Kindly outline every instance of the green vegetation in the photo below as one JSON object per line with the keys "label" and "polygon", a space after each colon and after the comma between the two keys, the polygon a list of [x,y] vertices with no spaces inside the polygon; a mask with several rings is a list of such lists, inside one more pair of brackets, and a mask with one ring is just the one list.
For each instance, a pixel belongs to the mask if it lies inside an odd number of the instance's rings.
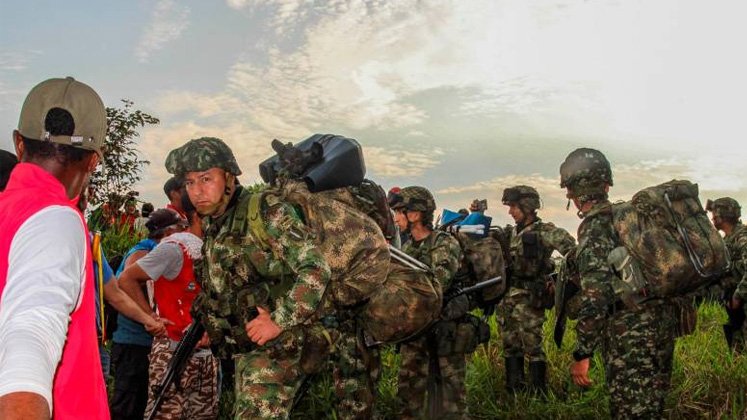
{"label": "green vegetation", "polygon": [[[551,340],[552,322],[545,323],[545,348],[548,358],[548,382],[551,392],[545,401],[521,395],[514,397],[507,395],[504,388],[503,358],[500,342],[500,333],[497,329],[495,320],[491,319],[493,334],[491,342],[474,353],[468,366],[467,380],[468,400],[471,417],[478,419],[596,419],[608,417],[608,396],[604,384],[603,364],[600,355],[595,356],[591,373],[594,386],[584,391],[573,384],[568,374],[574,337],[573,326],[569,325],[562,350],[558,350]],[[727,320],[724,311],[716,304],[705,304],[700,307],[698,327],[690,336],[679,339],[676,347],[672,389],[668,395],[665,416],[669,418],[702,418],[741,419],[747,415],[747,355],[733,357],[727,349],[721,326]],[[398,407],[396,396],[396,378],[399,356],[390,348],[384,350],[382,356],[382,376],[378,389],[377,413],[383,418],[395,419]],[[311,388],[294,413],[294,418],[338,418],[330,406],[333,398],[332,383],[330,377],[321,377]],[[554,314],[548,313],[549,320],[553,320]]]}

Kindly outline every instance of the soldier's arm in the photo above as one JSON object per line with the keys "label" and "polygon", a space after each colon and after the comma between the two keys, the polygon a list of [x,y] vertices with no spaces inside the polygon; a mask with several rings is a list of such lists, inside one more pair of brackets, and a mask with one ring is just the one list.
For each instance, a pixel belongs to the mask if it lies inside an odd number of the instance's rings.
{"label": "soldier's arm", "polygon": [[434,276],[440,283],[444,291],[448,289],[458,269],[461,256],[461,249],[456,239],[442,234],[437,240],[431,251],[431,263]]}
{"label": "soldier's arm", "polygon": [[286,295],[279,298],[275,309],[271,315],[272,320],[284,330],[304,322],[315,312],[330,278],[330,269],[314,242],[314,235],[303,222],[294,208],[287,204],[279,204],[269,208],[266,215],[268,242],[275,258],[279,259],[293,274],[297,279]]}
{"label": "soldier's arm", "polygon": [[600,343],[609,308],[615,301],[614,291],[611,283],[614,275],[607,261],[608,254],[615,246],[613,239],[607,236],[596,236],[578,247],[577,262],[582,285],[580,308],[576,325],[577,341],[573,354],[575,359],[579,360],[591,356]]}
{"label": "soldier's arm", "polygon": [[575,248],[576,242],[572,235],[564,229],[555,226],[551,224],[549,224],[552,228],[545,236],[551,247],[565,257],[571,251]]}

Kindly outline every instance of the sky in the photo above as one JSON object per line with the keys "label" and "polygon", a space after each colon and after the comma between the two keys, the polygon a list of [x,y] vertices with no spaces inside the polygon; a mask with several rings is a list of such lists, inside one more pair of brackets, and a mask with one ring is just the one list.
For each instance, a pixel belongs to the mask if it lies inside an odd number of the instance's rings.
{"label": "sky", "polygon": [[747,60],[745,53],[747,3],[741,0],[659,0],[655,2],[630,0],[369,0],[190,0],[78,1],[0,0],[0,12],[5,23],[0,28],[0,134],[0,148],[9,150],[23,99],[34,84],[51,77],[72,76],[96,89],[107,106],[121,106],[121,99],[133,100],[135,107],[161,119],[161,124],[141,130],[137,149],[150,162],[137,189],[158,207],[166,204],[161,188],[168,176],[163,166],[167,152],[193,138],[219,136],[231,146],[244,173],[240,181],[251,184],[259,180],[257,165],[271,154],[271,139],[296,142],[316,133],[336,133],[357,139],[363,147],[368,177],[385,186],[424,185],[433,191],[439,207],[457,210],[477,198],[487,198],[495,225],[511,222],[500,200],[503,189],[520,183],[536,187],[544,203],[539,215],[575,233],[579,220],[559,186],[558,167],[568,153],[581,146],[601,149],[611,162],[614,178],[611,199],[628,200],[638,189],[677,178],[699,183],[702,200],[728,195],[747,204],[747,148],[742,145],[747,137]]}

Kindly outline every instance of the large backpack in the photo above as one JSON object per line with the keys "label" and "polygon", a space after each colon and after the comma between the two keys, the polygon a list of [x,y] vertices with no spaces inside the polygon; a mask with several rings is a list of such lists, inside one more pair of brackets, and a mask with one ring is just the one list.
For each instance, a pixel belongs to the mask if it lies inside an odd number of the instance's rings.
{"label": "large backpack", "polygon": [[274,142],[273,147],[279,154],[263,162],[261,169],[263,178],[272,185],[251,200],[248,220],[252,230],[262,236],[261,203],[275,200],[289,203],[299,208],[307,225],[315,232],[317,245],[331,269],[332,274],[325,298],[320,307],[320,315],[324,316],[334,309],[350,309],[361,322],[369,343],[398,342],[417,334],[437,317],[442,303],[441,287],[428,269],[390,257],[388,242],[397,234],[384,190],[374,182],[363,178],[365,167],[359,145],[355,140],[333,135],[315,135],[294,146]]}
{"label": "large backpack", "polygon": [[456,219],[440,228],[448,232],[459,242],[462,252],[462,258],[456,277],[457,282],[463,287],[471,286],[477,283],[494,278],[499,277],[504,281],[483,289],[476,294],[478,304],[490,304],[495,303],[506,293],[506,261],[504,255],[504,249],[501,243],[504,236],[503,229],[490,227],[490,219],[483,216],[484,222],[483,229],[477,232],[465,229],[465,226],[473,227],[471,219],[480,220],[479,216],[474,218],[470,214],[467,218]]}
{"label": "large backpack", "polygon": [[[730,259],[724,241],[709,220],[698,198],[698,185],[685,180],[673,180],[666,183],[644,189],[635,194],[630,201],[613,205],[612,209],[614,226],[624,247],[613,251],[609,259],[622,276],[624,289],[622,295],[633,296],[638,301],[651,297],[669,298],[685,295],[711,283],[730,270]],[[626,259],[626,253],[633,257]]]}

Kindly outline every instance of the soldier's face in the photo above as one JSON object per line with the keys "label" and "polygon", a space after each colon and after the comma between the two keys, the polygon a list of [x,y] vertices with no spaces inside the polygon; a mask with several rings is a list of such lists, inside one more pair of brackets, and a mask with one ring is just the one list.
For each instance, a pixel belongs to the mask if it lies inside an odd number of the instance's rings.
{"label": "soldier's face", "polygon": [[394,210],[394,220],[401,232],[407,231],[408,225],[406,213],[403,209],[396,209],[398,210]]}
{"label": "soldier's face", "polygon": [[510,216],[514,219],[515,223],[519,224],[525,221],[526,217],[518,205],[518,204],[514,203],[509,205],[509,209],[508,212]]}
{"label": "soldier's face", "polygon": [[225,171],[219,168],[211,168],[210,170],[202,172],[188,172],[185,176],[185,187],[190,199],[200,215],[209,216],[216,212],[222,204],[222,200],[226,190],[226,176]]}

